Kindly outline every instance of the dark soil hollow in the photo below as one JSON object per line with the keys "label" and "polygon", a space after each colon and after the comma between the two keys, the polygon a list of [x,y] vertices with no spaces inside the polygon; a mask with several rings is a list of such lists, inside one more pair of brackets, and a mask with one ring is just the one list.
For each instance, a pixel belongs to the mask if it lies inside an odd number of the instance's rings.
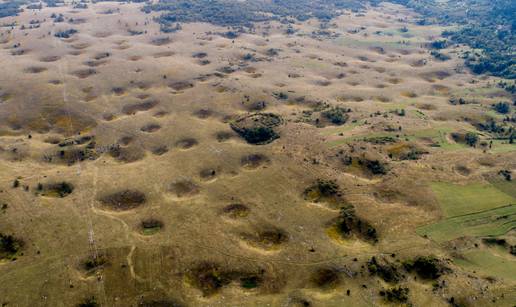
{"label": "dark soil hollow", "polygon": [[207,263],[202,263],[196,267],[191,269],[188,275],[189,279],[193,285],[200,290],[201,290],[204,296],[210,296],[218,292],[223,287],[227,285],[231,282],[231,274],[223,270],[218,264],[206,262]]}
{"label": "dark soil hollow", "polygon": [[100,269],[108,264],[108,259],[106,255],[100,254],[95,256],[91,256],[84,260],[81,265],[82,269],[88,272],[91,272],[96,271]]}
{"label": "dark soil hollow", "polygon": [[166,45],[167,44],[171,43],[171,39],[168,37],[161,37],[157,38],[154,38],[151,42],[151,44],[158,46]]}
{"label": "dark soil hollow", "polygon": [[271,230],[267,230],[263,231],[258,234],[259,241],[267,245],[278,245],[283,243],[287,241],[288,239],[288,235],[284,232],[280,230],[275,229]]}
{"label": "dark soil hollow", "polygon": [[244,156],[241,159],[241,166],[245,168],[251,169],[255,169],[259,167],[269,163],[270,159],[266,156],[262,154],[252,154]]}
{"label": "dark soil hollow", "polygon": [[150,123],[142,127],[140,130],[144,132],[151,133],[158,131],[161,127],[159,124],[154,123]]}
{"label": "dark soil hollow", "polygon": [[119,147],[121,146],[111,146],[109,149],[109,155],[121,162],[128,163],[134,162],[143,159],[145,156],[145,151],[139,146]]}
{"label": "dark soil hollow", "polygon": [[122,108],[122,113],[126,114],[127,115],[133,115],[139,112],[147,111],[153,108],[158,105],[159,101],[152,99],[150,99],[143,102],[126,105]]}
{"label": "dark soil hollow", "polygon": [[270,250],[275,249],[281,245],[287,242],[289,238],[288,234],[284,231],[274,227],[267,227],[257,231],[253,234],[243,234],[242,237],[245,240],[250,244],[262,249],[266,250]]}
{"label": "dark soil hollow", "polygon": [[73,192],[74,188],[75,187],[71,184],[66,182],[59,182],[61,183],[40,184],[36,187],[37,193],[43,196],[49,197],[53,197],[62,198],[67,196]]}
{"label": "dark soil hollow", "polygon": [[116,87],[112,88],[112,91],[115,95],[120,96],[124,94],[125,94],[126,90],[125,88],[121,87]]}
{"label": "dark soil hollow", "polygon": [[193,196],[199,193],[200,191],[198,186],[194,183],[190,181],[186,180],[180,180],[171,184],[170,188],[170,192],[171,192],[177,197],[186,197]]}
{"label": "dark soil hollow", "polygon": [[194,138],[186,138],[182,139],[176,143],[176,146],[182,149],[189,149],[197,145],[198,143],[198,141]]}
{"label": "dark soil hollow", "polygon": [[164,225],[162,221],[152,218],[142,220],[140,225],[142,233],[145,235],[152,235],[158,232],[162,229]]}
{"label": "dark soil hollow", "polygon": [[176,82],[169,84],[169,87],[176,91],[180,91],[188,89],[193,87],[194,86],[191,82],[185,81],[179,81],[177,82]]}
{"label": "dark soil hollow", "polygon": [[160,145],[162,146],[158,146],[152,149],[151,152],[155,155],[159,156],[164,154],[168,152],[169,150],[167,146],[165,145]]}
{"label": "dark soil hollow", "polygon": [[95,69],[90,68],[88,69],[83,69],[75,71],[71,74],[81,79],[87,78],[88,77],[97,73]]}
{"label": "dark soil hollow", "polygon": [[24,70],[27,73],[31,73],[35,74],[43,72],[47,70],[47,68],[43,67],[35,66],[31,66],[33,67],[29,67]]}
{"label": "dark soil hollow", "polygon": [[125,136],[121,137],[118,141],[118,145],[119,144],[123,146],[126,146],[133,142],[134,141],[134,137],[132,136]]}
{"label": "dark soil hollow", "polygon": [[211,168],[207,168],[200,171],[200,174],[199,174],[202,179],[207,181],[216,178],[217,174],[217,172],[216,170]]}
{"label": "dark soil hollow", "polygon": [[333,288],[337,286],[341,282],[341,278],[338,270],[334,268],[320,268],[312,273],[311,280],[314,285],[319,288]]}
{"label": "dark soil hollow", "polygon": [[45,56],[39,59],[41,60],[39,61],[44,62],[53,62],[57,61],[62,57],[58,56]]}
{"label": "dark soil hollow", "polygon": [[158,58],[167,57],[173,56],[175,53],[171,51],[165,51],[163,52],[159,52],[154,54],[154,58]]}
{"label": "dark soil hollow", "polygon": [[223,214],[233,219],[242,218],[248,216],[250,212],[250,210],[246,205],[235,203],[237,204],[232,204],[228,205],[222,209]]}
{"label": "dark soil hollow", "polygon": [[215,136],[218,142],[223,142],[227,141],[233,137],[235,135],[232,132],[228,131],[220,131],[215,134]]}
{"label": "dark soil hollow", "polygon": [[99,200],[104,206],[111,210],[118,211],[122,211],[134,209],[138,207],[143,205],[146,201],[146,197],[144,193],[137,190],[131,190],[128,189],[116,192],[102,196]]}
{"label": "dark soil hollow", "polygon": [[213,111],[208,109],[201,109],[196,111],[195,110],[194,115],[197,117],[203,119],[205,119],[213,115]]}
{"label": "dark soil hollow", "polygon": [[23,247],[24,243],[21,239],[17,238],[12,235],[8,235],[0,233],[0,260],[3,259],[13,259],[20,250]]}
{"label": "dark soil hollow", "polygon": [[164,299],[166,300],[146,300],[142,301],[137,305],[140,307],[183,307],[184,305],[177,301],[168,299]]}

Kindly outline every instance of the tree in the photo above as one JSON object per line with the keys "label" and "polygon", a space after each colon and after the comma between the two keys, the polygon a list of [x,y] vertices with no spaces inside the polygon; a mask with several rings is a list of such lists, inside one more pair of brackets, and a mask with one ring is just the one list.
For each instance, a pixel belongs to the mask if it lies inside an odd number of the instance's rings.
{"label": "tree", "polygon": [[477,144],[478,140],[478,136],[477,134],[472,132],[467,132],[465,136],[465,141],[469,146],[473,147]]}

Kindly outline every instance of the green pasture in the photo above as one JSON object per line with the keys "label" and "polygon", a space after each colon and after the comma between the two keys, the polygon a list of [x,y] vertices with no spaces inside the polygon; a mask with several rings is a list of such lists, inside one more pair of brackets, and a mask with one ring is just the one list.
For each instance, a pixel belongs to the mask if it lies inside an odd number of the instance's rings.
{"label": "green pasture", "polygon": [[416,231],[421,237],[425,235],[437,242],[446,242],[464,236],[496,236],[505,234],[512,229],[516,228],[516,204],[506,206],[475,213],[452,217],[440,221],[436,223],[419,227]]}
{"label": "green pasture", "polygon": [[473,250],[463,254],[464,258],[453,260],[456,264],[466,269],[477,271],[486,276],[497,277],[512,280],[516,280],[516,258],[512,256],[511,257],[507,251],[507,258],[496,254],[488,250]]}

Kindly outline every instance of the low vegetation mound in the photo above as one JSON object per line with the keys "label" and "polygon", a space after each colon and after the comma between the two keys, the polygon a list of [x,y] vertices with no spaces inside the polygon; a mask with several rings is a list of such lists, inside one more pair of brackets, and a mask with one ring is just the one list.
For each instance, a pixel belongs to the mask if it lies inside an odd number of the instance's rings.
{"label": "low vegetation mound", "polygon": [[37,194],[42,196],[49,197],[63,198],[67,196],[73,192],[74,188],[75,187],[71,184],[66,182],[58,182],[60,183],[38,184],[36,190],[37,190]]}
{"label": "low vegetation mound", "polygon": [[170,192],[172,192],[175,196],[180,198],[184,197],[188,197],[196,195],[200,192],[200,190],[198,185],[188,180],[178,180],[180,181],[173,182],[170,187]]}
{"label": "low vegetation mound", "polygon": [[358,237],[358,238],[369,242],[374,243],[378,242],[378,234],[375,228],[366,221],[356,216],[355,211],[353,207],[346,207],[342,208],[339,216],[336,220],[334,225],[335,229],[339,235],[343,238],[350,238],[354,236]]}
{"label": "low vegetation mound", "polygon": [[138,306],[143,307],[180,307],[184,306],[183,304],[175,300],[167,299],[163,300],[163,299],[159,300],[144,300],[140,302],[139,302]]}
{"label": "low vegetation mound", "polygon": [[158,232],[162,229],[164,225],[162,221],[153,218],[149,218],[149,219],[142,220],[140,226],[141,226],[141,230],[144,235],[152,235]]}
{"label": "low vegetation mound", "polygon": [[308,201],[315,203],[323,203],[332,207],[340,206],[346,203],[346,202],[338,185],[334,180],[329,180],[317,179],[313,184],[305,189],[303,193],[303,198]]}
{"label": "low vegetation mound", "polygon": [[348,110],[341,107],[333,107],[331,108],[326,110],[322,112],[321,113],[322,117],[330,122],[335,125],[342,125],[346,123],[349,118],[349,115],[347,114]]}
{"label": "low vegetation mound", "polygon": [[158,105],[158,101],[156,100],[150,99],[139,103],[135,103],[123,106],[122,109],[122,113],[126,114],[127,115],[133,115],[139,112],[147,111],[153,108]]}
{"label": "low vegetation mound", "polygon": [[235,203],[237,204],[232,204],[228,205],[222,209],[223,214],[233,219],[248,217],[250,210],[246,205]]}
{"label": "low vegetation mound", "polygon": [[99,255],[95,255],[91,256],[84,260],[81,264],[81,268],[88,273],[91,273],[96,271],[102,268],[106,265],[108,264],[108,259],[106,255],[100,254]]}
{"label": "low vegetation mound", "polygon": [[401,280],[403,276],[399,272],[397,266],[383,259],[378,260],[374,255],[367,263],[367,267],[370,274],[375,275],[379,277],[385,281],[391,283],[395,283]]}
{"label": "low vegetation mound", "polygon": [[262,145],[270,143],[281,136],[274,129],[283,122],[280,116],[270,113],[257,113],[244,116],[237,119],[230,124],[231,128],[250,144],[257,145]]}
{"label": "low vegetation mound", "polygon": [[144,193],[137,190],[131,190],[127,189],[123,190],[102,196],[99,200],[104,206],[111,210],[118,211],[122,211],[134,209],[142,205],[147,201],[146,197]]}
{"label": "low vegetation mound", "polygon": [[213,295],[220,291],[224,287],[232,283],[236,283],[243,289],[249,290],[259,288],[264,284],[266,271],[260,268],[249,271],[244,271],[224,268],[217,263],[209,262],[203,262],[188,271],[186,275],[187,281],[202,292],[204,297],[208,297]]}
{"label": "low vegetation mound", "polygon": [[11,260],[15,260],[17,255],[21,249],[23,247],[24,243],[22,240],[11,235],[4,234],[0,233],[0,260],[4,259]]}
{"label": "low vegetation mound", "polygon": [[287,242],[290,236],[284,231],[280,229],[273,227],[265,227],[258,230],[254,233],[248,233],[242,234],[242,238],[248,243],[252,246],[262,249],[267,250],[274,250],[279,248],[279,246]]}
{"label": "low vegetation mound", "polygon": [[176,146],[182,149],[189,149],[197,145],[198,145],[198,143],[197,139],[193,138],[184,138],[176,142]]}
{"label": "low vegetation mound", "polygon": [[248,169],[255,169],[266,164],[270,162],[270,159],[266,156],[262,154],[251,154],[249,155],[243,156],[241,159],[241,166]]}
{"label": "low vegetation mound", "polygon": [[388,302],[395,303],[407,303],[409,298],[408,293],[409,295],[409,288],[403,287],[394,287],[396,288],[385,289],[380,291],[379,294],[381,296]]}
{"label": "low vegetation mound", "polygon": [[335,268],[331,267],[324,267],[316,269],[312,274],[311,277],[311,283],[318,288],[327,289],[332,289],[339,285],[342,281],[339,270]]}
{"label": "low vegetation mound", "polygon": [[420,256],[412,260],[405,261],[403,265],[408,272],[412,272],[416,273],[418,277],[428,280],[434,280],[438,278],[444,274],[449,273],[451,270],[447,267],[438,259],[434,257],[428,256]]}

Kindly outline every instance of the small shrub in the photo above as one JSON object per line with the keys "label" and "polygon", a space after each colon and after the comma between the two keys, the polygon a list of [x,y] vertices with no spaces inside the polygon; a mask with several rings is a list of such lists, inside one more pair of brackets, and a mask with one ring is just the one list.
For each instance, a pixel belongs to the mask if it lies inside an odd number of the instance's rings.
{"label": "small shrub", "polygon": [[93,296],[86,298],[84,301],[76,305],[78,307],[95,307],[100,306],[97,302],[94,296]]}
{"label": "small shrub", "polygon": [[406,261],[404,264],[405,269],[410,272],[415,272],[420,278],[430,280],[434,280],[438,278],[445,273],[449,271],[449,269],[443,266],[438,259],[430,256],[425,257],[421,256],[411,261]]}
{"label": "small shrub", "polygon": [[493,105],[493,109],[497,112],[501,114],[508,114],[510,110],[510,105],[506,102],[499,102]]}
{"label": "small shrub", "polygon": [[393,288],[385,290],[382,290],[379,292],[380,296],[384,297],[388,302],[401,303],[406,303],[408,300],[409,289],[408,288],[396,287],[398,288]]}
{"label": "small shrub", "polygon": [[334,107],[330,109],[322,112],[321,114],[327,119],[331,121],[332,123],[336,125],[340,125],[345,124],[349,117],[346,113],[346,110],[342,108],[338,107]]}
{"label": "small shrub", "polygon": [[11,235],[5,235],[0,233],[0,259],[13,259],[19,251],[23,246],[23,241]]}
{"label": "small shrub", "polygon": [[465,136],[465,143],[470,146],[473,147],[478,143],[478,136],[477,134],[472,132],[467,132]]}

